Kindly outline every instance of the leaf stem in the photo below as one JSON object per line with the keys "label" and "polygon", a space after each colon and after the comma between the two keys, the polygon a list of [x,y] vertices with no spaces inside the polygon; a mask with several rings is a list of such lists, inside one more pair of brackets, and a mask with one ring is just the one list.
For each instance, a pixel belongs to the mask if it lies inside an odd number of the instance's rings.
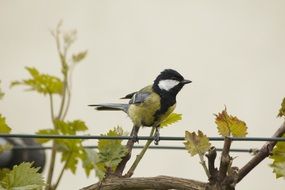
{"label": "leaf stem", "polygon": [[206,165],[206,163],[204,159],[204,155],[203,154],[199,154],[200,162],[201,166],[202,165],[205,172],[208,178],[210,178],[210,176],[211,176],[209,171]]}
{"label": "leaf stem", "polygon": [[[66,90],[66,97],[67,95],[66,105],[64,109],[63,108],[63,112],[62,119],[63,119],[65,118],[69,109],[71,98],[71,89],[70,91],[71,85],[71,78],[68,83],[67,81]],[[69,75],[71,75],[71,72],[69,72]]]}
{"label": "leaf stem", "polygon": [[66,99],[66,92],[68,87],[66,86],[68,86],[67,81],[65,76],[63,83],[63,89],[61,103],[58,115],[57,119],[58,118],[59,120],[63,120],[64,118],[62,117],[64,110]]}
{"label": "leaf stem", "polygon": [[52,121],[56,120],[55,119],[54,112],[54,108],[53,103],[54,105],[53,98],[52,94],[49,94],[50,103],[51,117]]}
{"label": "leaf stem", "polygon": [[[133,174],[136,168],[143,157],[145,153],[150,145],[152,143],[153,139],[149,139],[151,140],[148,140],[144,147],[140,153],[140,154],[136,156],[136,158],[134,162],[130,168],[125,176],[126,177],[131,177]],[[155,127],[152,127],[152,129],[150,133],[150,137],[152,137],[153,136],[155,131]]]}

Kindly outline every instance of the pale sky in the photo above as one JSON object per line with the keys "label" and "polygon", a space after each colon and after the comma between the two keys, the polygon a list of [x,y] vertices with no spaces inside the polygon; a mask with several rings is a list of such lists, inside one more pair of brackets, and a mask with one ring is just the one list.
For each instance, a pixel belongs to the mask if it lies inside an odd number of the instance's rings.
{"label": "pale sky", "polygon": [[[130,132],[132,123],[124,113],[114,112],[100,113],[91,109],[88,104],[97,103],[116,102],[121,97],[152,83],[155,77],[166,68],[176,69],[193,83],[185,87],[178,96],[176,112],[183,114],[183,121],[161,131],[161,136],[184,136],[185,130],[196,131],[200,129],[209,136],[218,136],[213,114],[222,111],[226,104],[229,113],[237,116],[247,123],[249,136],[267,137],[272,135],[283,120],[275,118],[285,92],[284,86],[285,58],[285,1],[247,0],[232,1],[226,0],[213,1],[171,0],[106,0],[72,1],[14,0],[8,1],[0,0],[0,77],[2,88],[6,94],[4,100],[0,102],[0,112],[4,115],[15,133],[33,133],[40,129],[51,127],[48,98],[29,92],[24,92],[22,88],[9,88],[10,81],[26,78],[25,66],[33,66],[43,72],[57,75],[61,73],[55,45],[49,31],[54,28],[62,18],[65,29],[78,29],[78,39],[74,50],[88,49],[88,57],[75,70],[73,78],[72,101],[68,119],[82,119],[88,124],[91,134],[98,135],[118,125]],[[206,176],[196,157],[192,158],[186,151],[152,150],[145,155],[134,176],[147,176],[168,175],[206,181]],[[266,160],[237,185],[237,189],[270,189],[279,190],[284,189],[285,183],[283,179],[276,180],[269,165],[270,161]],[[66,172],[59,189],[78,189],[98,181],[94,176],[87,178],[80,168],[76,176]],[[259,148],[263,143],[243,142],[234,142],[231,148]],[[252,157],[248,154],[243,153],[235,155],[234,165],[241,167]],[[161,142],[160,145],[183,145],[182,142]],[[150,129],[142,129],[142,135],[147,135]],[[221,148],[221,143],[212,142],[217,148]],[[94,145],[95,140],[88,143]]]}

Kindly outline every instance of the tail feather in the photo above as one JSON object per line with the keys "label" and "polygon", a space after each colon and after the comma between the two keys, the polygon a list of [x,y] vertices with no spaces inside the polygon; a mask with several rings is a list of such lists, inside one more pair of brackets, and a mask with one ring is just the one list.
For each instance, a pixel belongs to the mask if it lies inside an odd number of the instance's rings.
{"label": "tail feather", "polygon": [[101,111],[118,111],[118,110],[122,111],[127,112],[128,106],[128,104],[116,104],[111,103],[107,104],[97,104],[89,105],[87,106],[95,107],[96,110]]}

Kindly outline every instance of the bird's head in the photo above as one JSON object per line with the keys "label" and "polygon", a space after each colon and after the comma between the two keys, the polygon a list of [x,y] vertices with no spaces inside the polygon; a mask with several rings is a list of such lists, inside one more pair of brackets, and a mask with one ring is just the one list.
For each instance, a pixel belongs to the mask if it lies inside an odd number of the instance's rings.
{"label": "bird's head", "polygon": [[191,83],[192,81],[185,79],[184,78],[181,74],[176,71],[172,69],[166,69],[160,73],[154,81],[153,86],[154,91],[155,91],[160,94],[163,93],[169,93],[176,96],[185,84]]}

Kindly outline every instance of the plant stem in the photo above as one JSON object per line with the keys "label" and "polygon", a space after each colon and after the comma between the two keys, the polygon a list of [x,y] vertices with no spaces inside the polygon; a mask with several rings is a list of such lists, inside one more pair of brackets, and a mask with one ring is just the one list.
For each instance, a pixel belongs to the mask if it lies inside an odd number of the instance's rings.
{"label": "plant stem", "polygon": [[66,87],[67,94],[66,92],[67,99],[65,108],[63,112],[62,118],[63,120],[66,116],[69,109],[71,98],[71,94],[70,89],[68,84]]}
{"label": "plant stem", "polygon": [[49,94],[50,102],[51,118],[53,122],[55,119],[54,112],[53,99],[53,98],[52,94]]}
{"label": "plant stem", "polygon": [[52,146],[51,159],[49,167],[47,179],[47,183],[46,190],[50,190],[52,186],[52,180],[54,169],[55,162],[56,156],[56,145],[54,140]]}
{"label": "plant stem", "polygon": [[[134,171],[138,165],[144,155],[146,151],[150,145],[152,143],[153,139],[149,140],[148,140],[144,147],[140,153],[140,154],[136,156],[136,158],[134,162],[130,168],[125,176],[127,177],[131,177],[133,175]],[[150,133],[150,137],[152,137],[154,135],[155,127],[152,127],[152,129]]]}
{"label": "plant stem", "polygon": [[54,186],[53,185],[53,189],[56,189],[58,186],[60,182],[66,168],[71,158],[72,154],[72,152],[70,152],[68,157],[62,169],[61,170],[60,174]]}
{"label": "plant stem", "polygon": [[200,162],[201,166],[202,165],[205,172],[208,178],[210,178],[210,173],[206,165],[206,163],[204,159],[204,155],[203,154],[199,154]]}

